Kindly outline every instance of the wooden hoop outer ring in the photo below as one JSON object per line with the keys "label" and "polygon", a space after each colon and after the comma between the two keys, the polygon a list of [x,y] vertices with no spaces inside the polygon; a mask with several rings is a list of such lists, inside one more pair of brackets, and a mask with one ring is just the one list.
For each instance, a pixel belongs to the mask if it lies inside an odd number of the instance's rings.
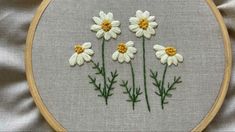
{"label": "wooden hoop outer ring", "polygon": [[[33,74],[32,61],[32,50],[33,42],[38,23],[39,23],[41,17],[48,6],[52,0],[43,0],[43,1],[37,10],[32,22],[31,22],[27,37],[26,43],[25,56],[25,64],[27,80],[28,82],[30,91],[36,105],[39,109],[44,118],[45,118],[51,127],[56,131],[66,131],[66,130],[53,116],[48,110],[42,100],[37,89]],[[230,80],[231,76],[232,60],[232,53],[230,40],[228,32],[222,16],[216,6],[212,0],[205,0],[215,16],[219,24],[222,34],[224,42],[225,52],[225,63],[224,76],[219,93],[212,107],[205,117],[202,120],[192,131],[203,131],[213,119],[220,109],[223,103],[227,93]]]}

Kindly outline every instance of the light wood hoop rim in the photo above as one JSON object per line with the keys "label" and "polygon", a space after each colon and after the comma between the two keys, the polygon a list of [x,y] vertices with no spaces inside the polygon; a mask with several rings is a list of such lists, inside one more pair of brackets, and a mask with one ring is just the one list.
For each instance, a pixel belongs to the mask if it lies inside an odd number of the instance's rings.
{"label": "light wood hoop rim", "polygon": [[[39,23],[41,17],[48,6],[52,0],[43,0],[43,1],[37,10],[29,29],[27,37],[25,53],[25,63],[27,80],[28,82],[30,91],[36,105],[39,109],[44,118],[45,118],[52,128],[56,131],[66,131],[66,130],[54,117],[48,110],[42,100],[42,99],[39,94],[34,78],[32,64],[32,52],[33,42],[38,23]],[[219,24],[222,34],[224,42],[225,62],[224,76],[219,93],[213,105],[210,110],[200,123],[191,131],[203,131],[213,119],[220,109],[223,103],[226,96],[230,80],[231,75],[232,61],[232,53],[230,40],[229,35],[222,16],[216,6],[212,0],[205,0],[206,2],[209,6],[216,18]]]}

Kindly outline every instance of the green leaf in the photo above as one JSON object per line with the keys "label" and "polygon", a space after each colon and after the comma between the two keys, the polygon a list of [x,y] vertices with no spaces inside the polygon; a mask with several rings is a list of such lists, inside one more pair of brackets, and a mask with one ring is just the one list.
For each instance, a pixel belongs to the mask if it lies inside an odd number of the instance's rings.
{"label": "green leaf", "polygon": [[162,96],[157,92],[154,93],[157,94],[158,96]]}
{"label": "green leaf", "polygon": [[[111,73],[111,77],[108,77],[108,82],[110,83],[106,85],[108,92],[107,90],[107,95],[106,96],[108,97],[114,95],[110,93],[114,88],[113,85],[118,82],[115,80],[118,75],[117,72],[117,70],[114,71],[116,72],[111,72],[110,75]],[[121,84],[120,86],[122,86]]]}
{"label": "green leaf", "polygon": [[[128,81],[126,81],[122,80],[122,83],[119,85],[121,86],[126,89],[125,90],[123,93],[126,94],[128,94],[128,97],[129,99],[125,101],[135,103],[140,101],[141,100],[137,100],[138,96],[143,93],[139,91],[142,90],[140,88],[136,88],[128,87]],[[134,89],[135,93],[132,92]]]}
{"label": "green leaf", "polygon": [[114,94],[112,93],[107,96],[112,96]]}
{"label": "green leaf", "polygon": [[164,102],[163,104],[168,104],[168,102]]}
{"label": "green leaf", "polygon": [[172,94],[169,94],[169,93],[165,96],[172,97]]}
{"label": "green leaf", "polygon": [[89,83],[93,85],[95,88],[95,90],[100,92],[100,95],[97,96],[102,96],[103,98],[104,95],[102,90],[101,89],[101,84],[99,83],[98,85],[96,82],[96,78],[94,77],[93,79],[89,74],[88,77],[90,80],[90,82]]}

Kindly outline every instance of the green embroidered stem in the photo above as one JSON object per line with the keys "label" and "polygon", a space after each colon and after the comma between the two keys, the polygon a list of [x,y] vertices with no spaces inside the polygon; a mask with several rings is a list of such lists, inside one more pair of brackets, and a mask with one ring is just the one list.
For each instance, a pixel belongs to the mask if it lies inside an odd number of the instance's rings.
{"label": "green embroidered stem", "polygon": [[147,87],[146,78],[146,66],[145,62],[146,64],[145,59],[145,38],[143,35],[143,44],[142,42],[143,46],[143,69],[144,83],[145,98],[146,100],[147,106],[149,113],[151,111],[148,99]]}
{"label": "green embroidered stem", "polygon": [[159,91],[154,92],[159,96],[161,96],[161,81],[157,79],[158,75],[158,72],[154,73],[150,68],[150,74],[151,72],[150,77],[155,80],[154,81],[152,84],[159,89],[157,90]]}
{"label": "green embroidered stem", "polygon": [[113,85],[118,82],[115,80],[118,76],[117,70],[114,71],[116,72],[111,72],[111,80],[108,76],[109,85],[106,86],[108,90],[107,89],[106,97],[108,100],[108,97],[113,95],[113,94],[109,92],[114,89]]}
{"label": "green embroidered stem", "polygon": [[90,82],[89,83],[94,85],[95,89],[95,90],[100,92],[100,95],[97,96],[102,97],[104,97],[104,91],[102,91],[100,82],[98,85],[96,82],[96,78],[94,77],[93,79],[89,74],[88,76],[90,80]]}
{"label": "green embroidered stem", "polygon": [[[106,84],[108,85],[102,87],[102,86],[99,82],[97,85],[97,81],[96,77],[92,78],[89,74],[88,76],[90,80],[89,84],[90,83],[91,85],[92,83],[95,88],[95,90],[100,92],[101,93],[97,96],[102,97],[104,97],[105,100],[108,100],[108,97],[112,96],[114,94],[110,92],[114,89],[113,85],[118,82],[116,80],[116,79],[118,76],[117,70],[114,71],[116,72],[111,72],[111,78],[108,77],[108,80],[109,84]],[[98,69],[102,69],[99,67],[94,67],[97,66],[97,64],[95,63],[92,64],[96,65],[92,68],[94,69],[97,69],[97,71],[101,71]],[[98,72],[101,76],[102,75],[103,78],[103,74]]]}
{"label": "green embroidered stem", "polygon": [[97,70],[96,74],[99,75],[99,74],[103,75],[103,68],[99,66],[101,65],[99,63],[95,63],[92,59],[91,62],[94,66],[92,68]]}
{"label": "green embroidered stem", "polygon": [[[120,86],[125,88],[125,91],[122,93],[127,94],[128,94],[129,99],[125,101],[130,102],[132,102],[132,107],[134,111],[135,108],[135,103],[142,101],[138,99],[138,98],[140,94],[141,96],[142,92],[140,92],[140,88],[132,88],[128,88],[128,81],[124,81],[123,79],[122,84],[120,84]],[[135,89],[135,93],[133,93],[133,90]]]}
{"label": "green embroidered stem", "polygon": [[[180,81],[181,77],[175,78],[177,77],[174,77],[174,81],[170,86],[170,83],[168,83],[168,89],[164,92],[162,100],[164,101],[162,101],[163,103],[162,102],[163,105],[168,103],[169,102],[165,102],[165,98],[167,97],[171,97],[173,95],[169,93],[171,90],[175,90],[177,88],[173,87],[177,84],[182,83],[181,79]],[[164,106],[162,106],[162,109],[164,109]]]}
{"label": "green embroidered stem", "polygon": [[165,94],[164,83],[165,79],[165,75],[167,70],[168,65],[166,64],[165,63],[165,68],[162,79],[161,89],[160,93],[161,97],[161,104],[163,110],[164,108]]}
{"label": "green embroidered stem", "polygon": [[182,83],[181,78],[182,77],[175,78],[177,77],[174,77],[174,81],[171,85],[168,81],[168,85],[166,90],[164,84],[165,81],[165,78],[167,70],[167,66],[168,67],[166,63],[164,72],[163,74],[162,81],[157,79],[158,77],[158,72],[155,72],[155,73],[151,70],[150,69],[151,74],[150,76],[153,80],[154,78],[153,86],[154,84],[155,88],[156,86],[158,91],[155,92],[157,95],[161,97],[161,108],[164,109],[164,104],[168,104],[168,102],[166,102],[166,97],[170,97],[173,95],[169,93],[171,92],[169,91],[177,89],[175,87],[176,84]]}
{"label": "green embroidered stem", "polygon": [[122,85],[121,83],[120,86],[125,88],[125,91],[122,93],[127,94],[128,94],[129,99],[125,101],[130,102],[132,102],[132,107],[134,111],[135,109],[135,103],[142,101],[138,99],[139,95],[143,94],[142,93],[141,91],[140,93],[140,88],[136,88],[135,85],[135,78],[134,69],[132,63],[133,62],[130,62],[130,66],[132,75],[132,88],[128,88],[128,81],[122,81]]}
{"label": "green embroidered stem", "polygon": [[93,67],[92,68],[96,70],[96,75],[98,75],[102,76],[103,80],[103,85],[100,84],[102,83],[97,83],[97,81],[96,77],[92,78],[89,74],[88,77],[90,80],[90,82],[89,83],[93,85],[96,88],[94,89],[98,91],[101,93],[97,96],[102,97],[105,99],[105,104],[108,105],[108,98],[114,94],[110,92],[114,89],[113,85],[118,82],[116,80],[116,79],[118,76],[117,70],[116,70],[113,72],[111,72],[111,77],[106,78],[108,77],[106,76],[105,61],[105,56],[104,52],[105,48],[105,40],[103,37],[102,48],[102,68],[99,63],[95,63],[92,59],[91,62],[93,65]]}
{"label": "green embroidered stem", "polygon": [[[105,45],[105,39],[103,36],[102,47],[102,63],[103,75],[104,87],[104,91],[103,89],[104,93],[104,94],[107,95],[106,90],[106,85],[107,87],[106,81],[106,77],[105,64],[105,57],[104,53]],[[107,106],[108,103],[108,99],[107,101],[108,97],[106,96],[105,95],[105,102]]]}
{"label": "green embroidered stem", "polygon": [[[132,81],[133,85],[132,83],[133,91],[132,90],[133,94],[132,92],[133,96],[135,93],[135,76],[133,66],[131,60],[130,63],[129,62],[131,69],[132,77]],[[133,100],[132,105],[134,111],[134,107],[135,103]]]}

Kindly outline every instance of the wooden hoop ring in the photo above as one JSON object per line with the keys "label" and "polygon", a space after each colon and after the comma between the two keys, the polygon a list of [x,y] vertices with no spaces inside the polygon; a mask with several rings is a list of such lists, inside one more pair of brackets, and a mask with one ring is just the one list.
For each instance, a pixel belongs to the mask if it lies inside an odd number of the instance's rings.
{"label": "wooden hoop ring", "polygon": [[[53,116],[48,110],[44,104],[41,98],[37,89],[33,74],[32,61],[32,50],[33,42],[38,23],[39,23],[41,17],[48,6],[52,0],[43,0],[43,1],[37,10],[32,22],[31,22],[27,37],[26,43],[25,56],[25,66],[27,79],[29,86],[30,91],[36,105],[39,109],[44,118],[45,118],[51,127],[56,131],[66,131],[66,130]],[[222,82],[220,90],[215,102],[210,110],[200,123],[191,131],[203,131],[213,119],[220,109],[223,103],[226,96],[230,80],[231,75],[232,63],[232,53],[230,40],[229,35],[222,16],[216,6],[212,0],[205,0],[207,4],[208,4],[216,18],[218,22],[223,36],[225,51],[225,61],[224,78],[223,82]]]}

